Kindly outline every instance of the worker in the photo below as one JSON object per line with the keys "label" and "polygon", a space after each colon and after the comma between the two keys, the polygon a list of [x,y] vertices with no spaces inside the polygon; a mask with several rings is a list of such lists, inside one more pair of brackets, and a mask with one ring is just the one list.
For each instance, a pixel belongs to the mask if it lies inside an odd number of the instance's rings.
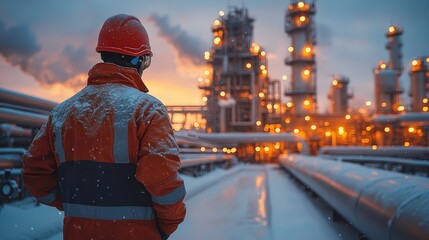
{"label": "worker", "polygon": [[23,177],[26,187],[39,202],[63,210],[65,215],[63,234],[65,240],[88,239],[144,239],[150,240],[167,239],[184,219],[186,211],[183,201],[185,194],[184,184],[178,173],[180,166],[179,149],[175,140],[169,116],[163,104],[153,96],[147,94],[148,90],[141,78],[144,69],[150,67],[152,53],[147,32],[139,20],[133,16],[119,14],[107,19],[100,31],[96,51],[100,53],[104,62],[96,64],[89,72],[87,86],[75,95],[54,108],[48,119],[41,127],[24,157]]}

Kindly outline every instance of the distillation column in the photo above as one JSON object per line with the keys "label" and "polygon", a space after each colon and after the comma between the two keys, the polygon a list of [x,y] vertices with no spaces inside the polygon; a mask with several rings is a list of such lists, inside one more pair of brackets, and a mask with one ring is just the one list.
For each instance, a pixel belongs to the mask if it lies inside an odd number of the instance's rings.
{"label": "distillation column", "polygon": [[348,112],[348,100],[354,96],[348,92],[348,89],[349,79],[343,76],[339,75],[335,75],[332,82],[330,92],[327,97],[330,99],[330,109],[331,113],[336,114],[344,114]]}
{"label": "distillation column", "polygon": [[266,53],[262,47],[253,42],[253,27],[254,19],[250,17],[246,8],[233,8],[226,14],[221,10],[218,18],[214,21],[211,29],[213,34],[213,44],[211,49],[205,53],[205,59],[209,67],[205,72],[205,78],[199,78],[199,88],[203,90],[203,100],[207,105],[207,111],[206,115],[208,132],[252,132],[260,130],[264,123],[263,117],[268,105],[267,99],[268,93],[268,68],[267,64]]}
{"label": "distillation column", "polygon": [[390,26],[386,35],[388,42],[385,48],[389,50],[389,63],[380,62],[374,71],[375,81],[375,112],[379,114],[394,114],[399,112],[398,108],[401,106],[400,95],[404,92],[400,84],[400,77],[403,69],[401,47],[402,47],[401,36],[404,31],[396,26]]}
{"label": "distillation column", "polygon": [[315,113],[317,109],[316,102],[316,74],[314,49],[315,41],[314,19],[315,9],[314,3],[309,4],[304,1],[300,1],[292,0],[286,13],[285,24],[285,32],[291,37],[291,45],[288,49],[291,54],[285,61],[286,64],[291,66],[291,87],[285,91],[285,95],[291,97],[293,108],[292,112],[296,115],[300,116]]}
{"label": "distillation column", "polygon": [[410,79],[411,81],[409,94],[411,98],[411,112],[427,112],[429,107],[428,99],[429,85],[429,58],[427,55],[426,57],[422,57],[418,59],[413,60],[411,64]]}

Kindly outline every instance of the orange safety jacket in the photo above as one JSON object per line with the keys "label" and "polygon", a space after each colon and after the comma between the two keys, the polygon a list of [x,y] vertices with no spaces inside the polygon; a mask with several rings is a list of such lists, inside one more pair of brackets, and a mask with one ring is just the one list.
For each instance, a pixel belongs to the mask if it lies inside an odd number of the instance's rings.
{"label": "orange safety jacket", "polygon": [[63,239],[146,239],[150,240],[167,239],[184,219],[186,210],[183,201],[185,194],[184,182],[177,173],[180,167],[179,150],[175,140],[170,120],[166,109],[159,100],[147,94],[147,89],[135,69],[122,67],[108,63],[98,63],[89,72],[88,85],[74,96],[55,107],[48,119],[36,135],[28,151],[24,156],[23,178],[27,189],[42,203],[65,211]]}

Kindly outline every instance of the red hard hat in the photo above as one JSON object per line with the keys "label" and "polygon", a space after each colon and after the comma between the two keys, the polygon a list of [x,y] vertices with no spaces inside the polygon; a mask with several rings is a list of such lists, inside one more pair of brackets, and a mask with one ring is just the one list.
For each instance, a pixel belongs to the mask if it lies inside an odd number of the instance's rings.
{"label": "red hard hat", "polygon": [[113,52],[132,56],[153,55],[150,45],[148,35],[144,27],[139,20],[139,19],[133,16],[122,14],[118,14],[107,19],[100,31],[98,40],[98,44],[96,48],[96,52]]}

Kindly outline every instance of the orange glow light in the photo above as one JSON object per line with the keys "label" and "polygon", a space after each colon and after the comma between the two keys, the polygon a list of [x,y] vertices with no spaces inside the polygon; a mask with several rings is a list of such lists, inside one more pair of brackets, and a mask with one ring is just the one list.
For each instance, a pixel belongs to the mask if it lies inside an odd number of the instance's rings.
{"label": "orange glow light", "polygon": [[221,42],[221,41],[220,37],[216,37],[213,41],[213,42],[215,45],[219,45]]}
{"label": "orange glow light", "polygon": [[205,50],[204,56],[205,60],[209,60],[210,58],[210,52],[206,51]]}
{"label": "orange glow light", "polygon": [[310,74],[310,70],[307,69],[303,71],[303,73],[305,76],[309,76]]}
{"label": "orange glow light", "polygon": [[213,25],[218,26],[220,26],[222,23],[217,19],[216,19],[213,24]]}
{"label": "orange glow light", "polygon": [[303,103],[305,106],[309,106],[310,105],[310,101],[308,100],[304,100]]}
{"label": "orange glow light", "polygon": [[306,21],[306,17],[304,16],[300,16],[299,20],[302,22]]}

